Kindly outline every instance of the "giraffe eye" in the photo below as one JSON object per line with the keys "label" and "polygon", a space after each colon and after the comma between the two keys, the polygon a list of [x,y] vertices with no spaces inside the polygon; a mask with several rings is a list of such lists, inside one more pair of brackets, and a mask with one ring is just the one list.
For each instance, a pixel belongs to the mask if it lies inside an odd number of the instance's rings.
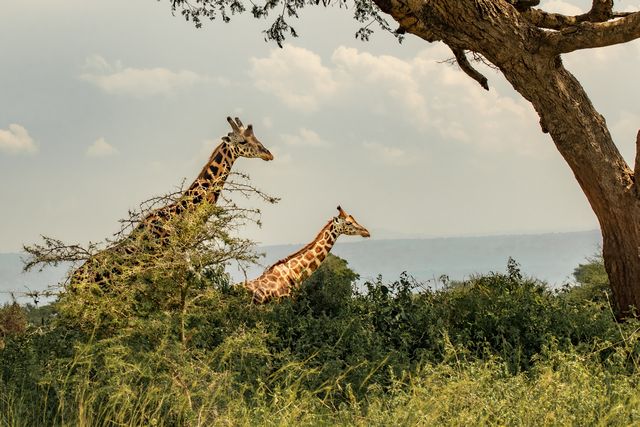
{"label": "giraffe eye", "polygon": [[241,140],[239,143],[244,145],[245,144],[247,143],[247,140]]}

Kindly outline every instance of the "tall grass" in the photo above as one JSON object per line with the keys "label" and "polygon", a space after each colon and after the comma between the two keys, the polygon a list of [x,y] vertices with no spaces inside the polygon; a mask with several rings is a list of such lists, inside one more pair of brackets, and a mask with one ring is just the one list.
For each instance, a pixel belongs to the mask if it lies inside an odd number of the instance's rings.
{"label": "tall grass", "polygon": [[[3,393],[0,403],[0,424],[9,426],[61,425],[80,426],[125,425],[188,425],[199,426],[222,425],[360,425],[364,426],[415,425],[516,425],[531,426],[554,425],[637,425],[640,421],[640,396],[636,375],[610,371],[612,367],[603,365],[595,354],[590,358],[573,352],[549,351],[532,372],[513,375],[505,364],[498,360],[425,364],[415,371],[395,380],[386,391],[372,384],[363,400],[353,396],[336,407],[320,396],[337,384],[327,384],[324,390],[311,391],[304,389],[304,379],[289,376],[290,381],[273,390],[261,385],[255,398],[248,402],[226,374],[194,384],[181,384],[177,379],[173,387],[158,383],[150,384],[134,395],[124,386],[117,390],[96,388],[89,385],[77,389],[71,400],[57,407],[52,418],[44,419],[33,416],[39,411],[38,402],[27,402],[15,393]],[[299,366],[293,369],[299,375],[314,375]]]}
{"label": "tall grass", "polygon": [[332,259],[292,300],[264,306],[253,306],[247,295],[230,288],[199,285],[203,291],[191,300],[188,311],[164,309],[136,314],[134,306],[128,317],[118,319],[118,327],[106,316],[107,327],[99,323],[76,328],[73,317],[58,314],[49,325],[6,338],[6,347],[0,351],[0,426],[219,426],[449,425],[640,425],[639,358],[640,329],[637,321],[616,324],[605,296],[592,294],[586,286],[554,293],[537,281],[523,277],[515,265],[510,263],[507,274],[490,274],[450,285],[444,290],[417,289],[405,276],[392,283],[370,282],[366,293],[357,292],[352,286],[353,276],[342,261]]}

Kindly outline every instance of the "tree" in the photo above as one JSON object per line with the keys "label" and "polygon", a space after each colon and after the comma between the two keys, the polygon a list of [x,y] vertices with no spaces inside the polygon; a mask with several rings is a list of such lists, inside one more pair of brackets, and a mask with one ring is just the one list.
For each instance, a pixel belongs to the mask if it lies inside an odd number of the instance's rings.
{"label": "tree", "polygon": [[0,306],[0,351],[5,347],[4,338],[22,334],[26,331],[27,325],[27,318],[24,311],[14,299],[13,304]]}
{"label": "tree", "polygon": [[[613,141],[603,117],[597,112],[577,79],[563,66],[561,55],[573,51],[625,43],[640,37],[640,12],[618,13],[613,10],[613,0],[592,0],[591,11],[574,17],[549,12],[536,8],[538,0],[354,0],[353,7],[357,21],[369,23],[355,34],[366,41],[371,33],[370,23],[377,22],[384,30],[392,31],[380,12],[389,15],[400,26],[393,32],[400,37],[407,32],[429,42],[442,42],[450,47],[461,69],[488,91],[488,81],[467,59],[468,54],[494,65],[520,94],[532,104],[539,116],[542,132],[550,134],[558,150],[573,172],[598,219],[603,236],[604,260],[620,319],[630,312],[629,307],[640,307],[640,183],[636,182],[636,176],[640,175],[640,132],[636,142],[638,150],[634,170],[626,163]],[[287,23],[287,17],[297,17],[297,11],[306,5],[318,5],[320,0],[267,0],[263,5],[252,4],[251,12],[256,17],[264,17],[272,11],[278,14],[270,28],[265,31],[266,37],[281,45],[286,35],[297,36],[296,30]],[[199,27],[204,19],[222,18],[226,23],[232,14],[243,12],[246,6],[238,0],[196,0],[193,5],[187,0],[170,0],[172,8]],[[324,6],[332,4],[329,0],[322,0]],[[339,5],[347,5],[347,0],[339,0]]]}
{"label": "tree", "polygon": [[608,277],[606,272],[602,255],[599,253],[586,259],[586,263],[579,264],[574,270],[573,275],[577,285],[566,289],[566,295],[571,299],[578,301],[598,301],[609,305],[611,295]]}
{"label": "tree", "polygon": [[583,264],[582,263],[574,269],[573,275],[576,281],[581,285],[592,285],[604,288],[608,286],[608,278],[605,271],[603,257],[599,254],[594,255],[594,256],[587,258],[587,263]]}
{"label": "tree", "polygon": [[352,296],[354,283],[360,276],[348,267],[348,262],[342,258],[329,253],[327,257],[316,271],[304,281],[300,291],[309,302],[313,311],[322,312],[334,315],[342,310]]}
{"label": "tree", "polygon": [[[230,277],[223,271],[226,264],[233,263],[242,269],[258,260],[252,240],[239,237],[236,232],[251,222],[260,225],[260,211],[255,208],[239,207],[225,195],[216,205],[204,200],[186,214],[168,219],[165,225],[172,232],[160,240],[149,230],[138,231],[137,225],[159,206],[171,205],[182,199],[182,190],[171,194],[152,198],[142,203],[138,211],[130,211],[128,218],[121,220],[122,228],[114,237],[99,244],[91,243],[87,247],[77,244],[67,244],[58,239],[42,236],[43,242],[24,246],[26,255],[24,270],[71,262],[68,277],[56,302],[56,320],[58,324],[67,324],[80,331],[91,331],[97,336],[110,334],[119,329],[130,327],[135,322],[148,320],[155,315],[168,316],[176,322],[181,342],[186,344],[189,339],[187,332],[189,319],[203,301],[216,297],[220,288],[228,286]],[[226,193],[240,195],[246,198],[256,197],[270,203],[279,201],[251,185],[248,176],[236,173],[227,184]],[[90,262],[89,274],[76,275],[77,265],[83,266]]]}

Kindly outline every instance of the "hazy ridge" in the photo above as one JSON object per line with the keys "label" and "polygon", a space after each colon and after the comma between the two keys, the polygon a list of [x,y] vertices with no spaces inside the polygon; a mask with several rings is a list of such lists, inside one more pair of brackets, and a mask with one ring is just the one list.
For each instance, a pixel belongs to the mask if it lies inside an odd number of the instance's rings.
{"label": "hazy ridge", "polygon": [[[504,271],[509,255],[520,263],[524,273],[546,281],[552,286],[558,286],[571,279],[571,274],[577,265],[598,251],[601,240],[600,231],[593,231],[523,235],[414,239],[366,240],[337,243],[332,252],[348,261],[351,268],[357,272],[363,280],[374,279],[379,273],[387,280],[394,280],[404,271],[421,281],[431,280],[445,273],[452,279],[462,279],[474,273],[486,273],[490,271]],[[22,273],[21,255],[14,253],[0,254],[0,303],[10,300],[9,291],[42,290],[64,278],[65,266],[48,269],[41,272]],[[262,265],[268,265],[299,249],[303,244],[260,246],[260,251],[267,255],[262,260]],[[235,267],[228,269],[235,281],[241,281],[245,278]],[[255,266],[248,271],[247,277],[252,278],[261,273],[263,267]]]}
{"label": "hazy ridge", "polygon": [[[336,244],[332,252],[348,261],[350,267],[366,280],[375,278],[379,273],[386,279],[395,279],[404,271],[419,280],[430,280],[446,273],[451,279],[463,279],[474,273],[486,273],[490,271],[504,271],[507,261],[510,256],[520,263],[524,273],[546,281],[551,285],[560,285],[570,279],[574,268],[598,251],[601,244],[601,236],[599,230],[592,231],[522,235],[412,239],[364,240]],[[266,255],[261,264],[268,265],[298,250],[302,245],[288,245],[266,246],[260,248]],[[248,273],[248,278],[254,277],[261,272],[261,267],[254,267]],[[234,279],[241,280],[242,276],[238,272],[230,271]]]}

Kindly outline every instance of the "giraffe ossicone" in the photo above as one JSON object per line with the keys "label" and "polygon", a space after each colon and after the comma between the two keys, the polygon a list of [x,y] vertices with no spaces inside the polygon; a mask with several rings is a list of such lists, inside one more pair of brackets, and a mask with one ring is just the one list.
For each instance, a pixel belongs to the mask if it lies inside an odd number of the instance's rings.
{"label": "giraffe ossicone", "polygon": [[259,305],[272,299],[290,296],[292,289],[297,287],[316,270],[327,256],[340,235],[359,235],[366,238],[370,237],[369,231],[358,223],[354,218],[338,206],[338,215],[330,220],[320,231],[314,240],[293,254],[277,262],[265,270],[263,274],[255,279],[244,283],[244,287],[253,294],[253,301]]}

